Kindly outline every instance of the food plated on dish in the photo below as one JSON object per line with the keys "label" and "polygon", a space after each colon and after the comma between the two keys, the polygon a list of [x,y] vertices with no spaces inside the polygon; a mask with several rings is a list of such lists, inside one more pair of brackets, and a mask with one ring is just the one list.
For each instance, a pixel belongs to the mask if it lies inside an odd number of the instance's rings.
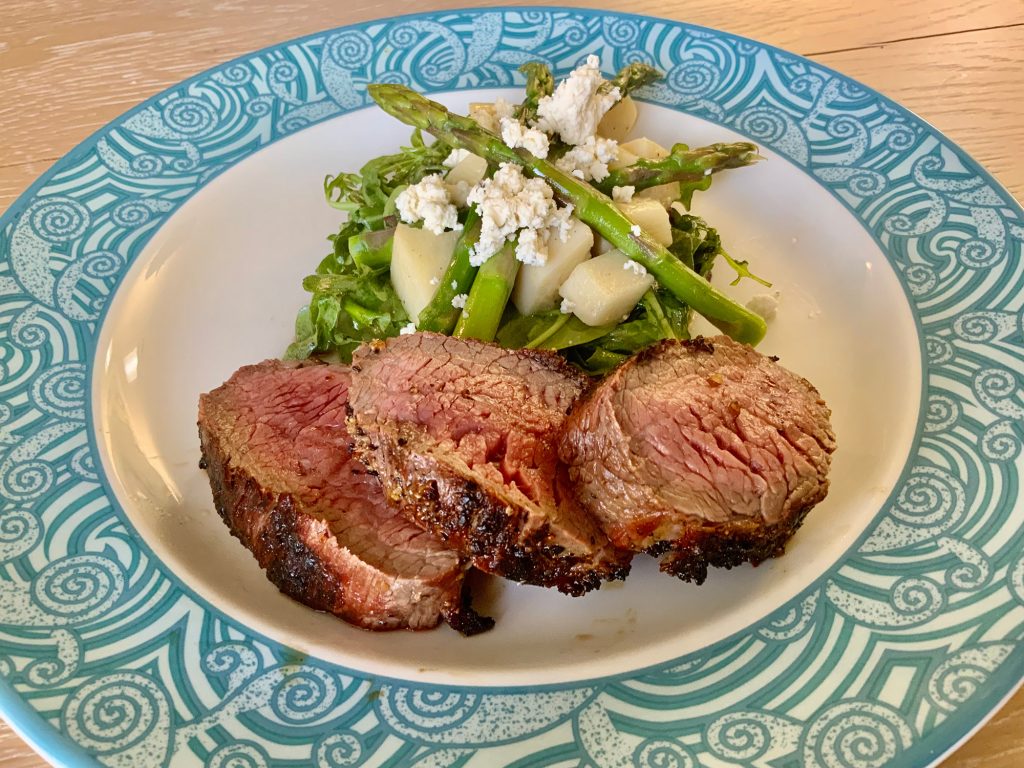
{"label": "food plated on dish", "polygon": [[[668,755],[682,763],[880,763],[924,767],[968,733],[1020,681],[1020,509],[1012,502],[1022,460],[997,392],[1020,356],[1005,320],[1018,315],[1020,208],[962,150],[892,101],[814,62],[732,35],[665,20],[565,9],[480,9],[372,22],[282,44],[204,73],[142,104],[57,163],[3,219],[11,342],[8,433],[3,476],[21,499],[5,514],[28,524],[4,545],[9,592],[3,629],[4,715],[60,761],[122,763],[325,762],[485,764],[572,762],[646,764]],[[323,172],[355,169],[408,143],[408,128],[370,104],[366,83],[402,82],[464,116],[473,102],[521,101],[519,64],[531,57],[565,74],[596,52],[607,74],[636,59],[654,62],[666,76],[644,89],[635,133],[660,143],[755,142],[765,162],[715,176],[711,190],[695,193],[692,211],[720,233],[728,252],[774,284],[730,284],[732,271],[719,258],[712,283],[743,307],[756,294],[780,292],[777,314],[758,349],[811,381],[830,405],[841,448],[832,455],[828,497],[808,515],[782,558],[711,573],[703,586],[664,576],[655,557],[634,555],[629,576],[579,597],[466,571],[479,611],[497,621],[494,629],[463,641],[447,625],[431,632],[366,632],[283,596],[217,517],[196,437],[196,401],[249,363],[279,357],[292,340],[295,311],[313,297],[300,289],[343,217],[323,201]],[[692,334],[720,334],[695,317]]]}
{"label": "food plated on dish", "polygon": [[[248,365],[199,401],[203,460],[219,515],[285,594],[367,629],[430,628],[443,620],[467,635],[494,625],[472,609],[465,573],[470,569],[579,596],[626,576],[636,552],[659,556],[662,571],[700,585],[711,567],[730,567],[777,557],[812,507],[825,497],[834,438],[829,410],[812,384],[752,348],[766,333],[765,319],[707,282],[716,259],[746,278],[770,285],[725,251],[718,231],[690,211],[695,193],[708,189],[715,173],[757,162],[756,146],[746,143],[662,147],[644,136],[627,141],[639,108],[627,94],[660,78],[654,67],[632,63],[606,81],[592,56],[558,84],[542,62],[523,64],[528,86],[522,103],[476,103],[462,116],[400,85],[370,85],[369,92],[384,110],[417,128],[408,147],[325,181],[327,200],[347,213],[330,254],[303,284],[312,297],[299,313],[287,360]],[[690,319],[695,310],[726,334],[691,338]]]}

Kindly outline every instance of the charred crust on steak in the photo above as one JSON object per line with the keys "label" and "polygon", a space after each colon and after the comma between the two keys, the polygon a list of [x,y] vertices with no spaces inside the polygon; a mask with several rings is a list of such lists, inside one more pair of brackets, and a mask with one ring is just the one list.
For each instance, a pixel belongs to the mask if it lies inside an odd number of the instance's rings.
{"label": "charred crust on steak", "polygon": [[409,520],[468,557],[477,568],[515,581],[553,587],[573,596],[598,587],[603,580],[622,578],[627,571],[631,553],[616,549],[568,490],[568,480],[557,458],[557,442],[567,412],[580,393],[590,386],[590,378],[550,350],[505,350],[493,344],[420,332],[355,350],[354,358],[363,368],[353,381],[352,412],[347,425],[356,442],[355,454],[379,475],[383,487]]}
{"label": "charred crust on steak", "polygon": [[725,337],[698,339],[657,342],[623,363],[575,404],[560,441],[559,452],[583,505],[600,520],[614,544],[662,557],[661,570],[699,584],[706,578],[708,567],[730,568],[745,562],[757,563],[783,553],[786,542],[800,526],[809,510],[827,496],[830,455],[836,446],[828,408],[811,382],[777,365],[775,360]]}
{"label": "charred crust on steak", "polygon": [[488,630],[494,623],[473,611],[466,583],[467,560],[418,530],[385,502],[383,491],[347,449],[352,442],[341,420],[349,380],[347,367],[333,366],[313,375],[303,370],[322,364],[269,361],[240,369],[226,384],[200,397],[199,430],[202,465],[206,468],[216,509],[233,536],[246,545],[271,582],[283,593],[314,609],[329,612],[359,627],[372,630],[430,629],[444,619],[459,631],[469,634]]}
{"label": "charred crust on steak", "polygon": [[466,637],[473,636],[488,631],[494,627],[495,623],[493,618],[480,615],[471,605],[471,595],[468,583],[464,583],[460,600],[448,606],[444,613],[445,621],[455,630]]}
{"label": "charred crust on steak", "polygon": [[[564,548],[550,541],[550,528],[546,523],[524,533],[524,511],[510,506],[475,482],[448,471],[439,462],[425,462],[407,447],[416,440],[407,433],[402,445],[396,440],[370,442],[364,435],[357,436],[356,453],[366,465],[377,471],[407,518],[453,547],[469,555],[474,566],[480,570],[523,583],[551,586],[568,595],[579,596],[598,588],[603,580],[624,580],[629,571],[629,560],[625,555],[596,567],[591,557],[567,554]],[[442,498],[453,500],[452,507],[444,507],[437,502]]]}
{"label": "charred crust on steak", "polygon": [[[303,543],[296,530],[298,518],[291,496],[268,493],[251,477],[228,462],[207,459],[208,452],[216,454],[219,450],[210,446],[212,439],[201,432],[201,445],[213,493],[215,508],[233,536],[249,549],[271,582],[283,593],[315,609],[330,612],[339,604],[343,585],[327,571],[319,560]],[[251,541],[250,532],[245,523],[254,510],[266,510],[266,521],[260,528],[255,541]],[[359,617],[342,616],[347,620],[360,625]]]}
{"label": "charred crust on steak", "polygon": [[660,558],[660,569],[666,573],[699,585],[707,579],[709,567],[729,569],[747,563],[757,566],[763,561],[784,555],[786,543],[802,524],[812,506],[808,505],[780,524],[768,526],[753,524],[729,524],[714,526],[695,526],[689,529],[685,536],[675,541],[660,541],[647,549],[647,553]]}

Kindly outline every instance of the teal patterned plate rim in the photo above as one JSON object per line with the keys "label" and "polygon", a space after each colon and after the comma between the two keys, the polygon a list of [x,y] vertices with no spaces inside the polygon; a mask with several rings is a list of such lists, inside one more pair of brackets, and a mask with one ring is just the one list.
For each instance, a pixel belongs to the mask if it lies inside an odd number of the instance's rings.
{"label": "teal patterned plate rim", "polygon": [[[919,766],[934,763],[974,729],[1024,681],[1024,532],[1019,494],[1024,415],[1019,376],[1024,367],[1024,211],[977,163],[923,121],[879,94],[807,59],[734,35],[674,21],[593,10],[533,7],[445,11],[368,22],[286,42],[212,69],[158,95],[94,134],[53,166],[0,219],[0,711],[45,756],[62,765],[348,766],[581,765],[614,766]],[[125,272],[160,225],[209,180],[282,136],[366,105],[365,83],[388,78],[430,92],[522,84],[515,67],[529,58],[545,58],[563,73],[587,53],[599,53],[606,71],[637,57],[659,65],[668,75],[642,97],[736,130],[787,158],[826,188],[870,233],[898,274],[919,328],[924,382],[922,409],[911,458],[889,500],[842,559],[793,600],[746,630],[685,657],[622,675],[532,688],[464,688],[382,679],[293,654],[196,598],[135,536],[99,467],[88,404],[93,358],[104,311]],[[799,677],[811,664],[833,667],[841,661],[853,670],[841,680]],[[172,631],[145,633],[157,612],[175,617]]]}

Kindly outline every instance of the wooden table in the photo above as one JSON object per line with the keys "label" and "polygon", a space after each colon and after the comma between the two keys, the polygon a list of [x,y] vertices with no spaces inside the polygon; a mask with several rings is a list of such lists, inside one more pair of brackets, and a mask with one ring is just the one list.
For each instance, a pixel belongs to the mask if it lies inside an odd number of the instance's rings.
{"label": "wooden table", "polygon": [[[74,0],[58,3],[33,0],[6,0],[0,22],[0,210],[4,210],[51,164],[94,131],[148,97],[185,78],[228,59],[292,37],[401,12],[463,7],[469,0],[410,0],[403,4],[381,0],[312,0],[224,2],[212,0],[160,1]],[[653,14],[728,30],[803,54],[880,90],[928,120],[978,160],[1019,200],[1024,199],[1024,6],[1023,0],[865,0],[857,4],[842,0],[606,0],[614,10]],[[944,764],[950,768],[1015,768],[1024,764],[1024,690]],[[5,724],[0,723],[0,766],[19,768],[45,765]],[[569,0],[562,5],[588,5]]]}

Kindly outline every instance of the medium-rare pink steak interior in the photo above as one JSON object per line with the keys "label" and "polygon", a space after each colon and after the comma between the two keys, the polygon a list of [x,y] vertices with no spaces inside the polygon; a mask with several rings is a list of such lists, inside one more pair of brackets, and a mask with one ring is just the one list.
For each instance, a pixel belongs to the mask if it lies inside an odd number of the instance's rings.
{"label": "medium-rare pink steak interior", "polygon": [[625,578],[631,554],[613,547],[595,520],[579,506],[557,456],[557,441],[567,413],[589,381],[555,353],[532,350],[506,350],[492,344],[428,333],[418,333],[363,345],[354,353],[350,427],[359,457],[378,474],[385,490],[415,522],[467,556],[477,568],[521,582],[552,587],[574,595],[596,588],[603,580]]}
{"label": "medium-rare pink steak interior", "polygon": [[433,628],[444,618],[456,629],[469,635],[489,628],[494,622],[476,615],[468,605],[464,584],[466,559],[408,521],[387,501],[379,484],[352,455],[345,421],[350,379],[349,368],[337,365],[269,361],[241,368],[225,384],[199,398],[199,427],[204,465],[208,473],[217,510],[234,535],[251,551],[270,579],[284,593],[309,606],[332,613],[360,627],[377,630]]}
{"label": "medium-rare pink steak interior", "polygon": [[662,555],[661,570],[701,584],[709,566],[730,567],[779,555],[807,512],[827,494],[830,456],[836,446],[828,407],[810,383],[745,345],[723,336],[682,342],[666,341],[644,350],[608,375],[572,411],[559,450],[582,504],[597,518],[616,546]]}

